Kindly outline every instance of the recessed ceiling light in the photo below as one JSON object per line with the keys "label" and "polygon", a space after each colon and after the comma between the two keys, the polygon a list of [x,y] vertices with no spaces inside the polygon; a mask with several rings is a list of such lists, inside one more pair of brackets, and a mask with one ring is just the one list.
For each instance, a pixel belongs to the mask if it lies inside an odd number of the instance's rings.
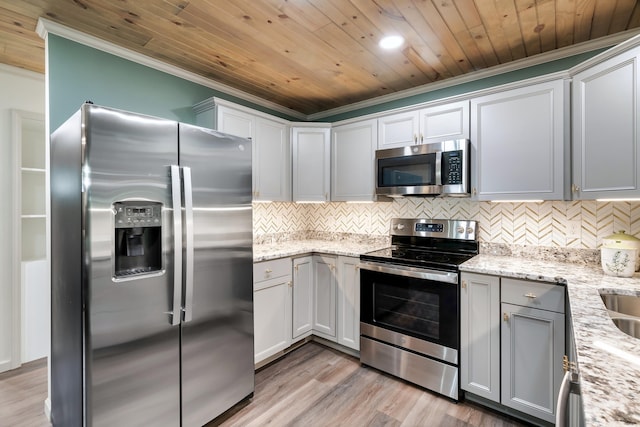
{"label": "recessed ceiling light", "polygon": [[398,35],[393,35],[391,36],[387,36],[382,38],[379,43],[379,46],[385,49],[392,49],[400,47],[404,42],[404,38]]}

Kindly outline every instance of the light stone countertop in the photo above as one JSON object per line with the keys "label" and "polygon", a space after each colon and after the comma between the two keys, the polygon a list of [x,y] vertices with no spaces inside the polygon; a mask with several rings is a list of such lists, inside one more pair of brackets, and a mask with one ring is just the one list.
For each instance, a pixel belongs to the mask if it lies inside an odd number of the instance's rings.
{"label": "light stone countertop", "polygon": [[286,257],[290,257],[313,253],[318,253],[358,257],[360,254],[384,248],[389,246],[388,242],[378,241],[328,240],[293,240],[266,244],[258,244],[253,246],[253,256],[254,262],[257,262]]}
{"label": "light stone countertop", "polygon": [[612,322],[602,301],[599,291],[606,293],[617,293],[640,296],[640,274],[636,273],[632,278],[618,278],[604,275],[600,267],[575,264],[544,261],[526,258],[487,255],[481,254],[459,266],[462,271],[538,281],[566,284],[568,293],[575,342],[577,350],[581,390],[586,426],[640,425],[640,340],[621,332]]}

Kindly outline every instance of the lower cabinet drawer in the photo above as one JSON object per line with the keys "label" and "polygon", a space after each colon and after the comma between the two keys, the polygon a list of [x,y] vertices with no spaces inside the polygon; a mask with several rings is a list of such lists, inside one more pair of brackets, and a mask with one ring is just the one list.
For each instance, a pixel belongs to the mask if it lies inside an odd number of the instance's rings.
{"label": "lower cabinet drawer", "polygon": [[254,283],[275,278],[291,275],[292,271],[291,258],[282,258],[278,259],[254,263],[253,266],[253,279]]}
{"label": "lower cabinet drawer", "polygon": [[561,313],[564,313],[565,309],[564,297],[565,293],[565,287],[561,285],[539,282],[507,278],[501,278],[501,302],[506,303]]}

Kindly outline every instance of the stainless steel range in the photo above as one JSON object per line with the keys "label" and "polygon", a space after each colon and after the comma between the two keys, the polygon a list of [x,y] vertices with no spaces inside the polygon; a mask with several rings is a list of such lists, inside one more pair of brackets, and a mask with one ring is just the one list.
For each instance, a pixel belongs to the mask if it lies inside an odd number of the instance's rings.
{"label": "stainless steel range", "polygon": [[361,279],[361,320],[360,359],[362,363],[381,370],[456,400],[459,395],[459,346],[460,339],[459,322],[459,264],[478,254],[478,246],[475,221],[419,219],[399,219],[391,219],[390,231],[392,247],[360,255]]}

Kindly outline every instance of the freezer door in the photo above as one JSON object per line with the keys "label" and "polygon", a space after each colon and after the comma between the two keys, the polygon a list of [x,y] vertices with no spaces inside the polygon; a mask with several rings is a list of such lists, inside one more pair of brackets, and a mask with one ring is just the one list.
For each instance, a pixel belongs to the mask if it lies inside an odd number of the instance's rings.
{"label": "freezer door", "polygon": [[[184,298],[184,320],[182,324],[182,389],[183,427],[202,426],[254,392],[252,270],[251,141],[180,123],[180,164],[183,170],[185,203],[184,270],[185,279]],[[190,244],[189,231],[193,231],[193,239]]]}
{"label": "freezer door", "polygon": [[[174,272],[174,254],[172,189],[170,176],[171,166],[178,164],[178,123],[85,104],[84,124],[85,152],[83,163],[85,252],[84,271],[88,293],[86,318],[88,334],[86,338],[87,425],[108,427],[131,425],[180,426],[179,317],[176,322],[169,313],[173,308]],[[141,227],[123,229],[115,223],[125,215]],[[144,234],[142,220],[159,219],[160,226]],[[152,267],[149,272],[143,268],[147,256]],[[115,262],[118,255],[126,258],[120,263]]]}

